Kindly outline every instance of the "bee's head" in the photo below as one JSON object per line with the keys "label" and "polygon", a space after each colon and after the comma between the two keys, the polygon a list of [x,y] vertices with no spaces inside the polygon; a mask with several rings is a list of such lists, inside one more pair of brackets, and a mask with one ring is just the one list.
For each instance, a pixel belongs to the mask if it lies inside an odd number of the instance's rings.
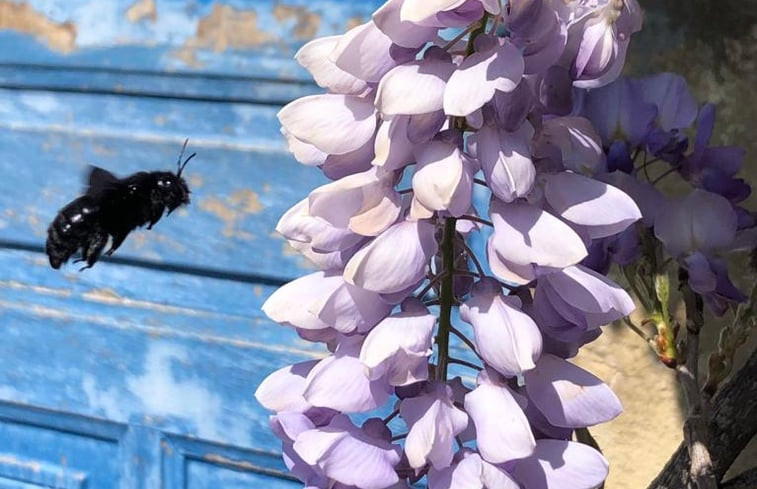
{"label": "bee's head", "polygon": [[161,172],[158,176],[157,183],[158,187],[161,191],[163,202],[168,209],[169,214],[179,206],[189,204],[190,200],[189,196],[190,191],[185,180],[181,175],[188,162],[197,154],[195,153],[191,154],[182,162],[186,147],[188,143],[188,139],[186,139],[179,156],[177,164],[177,171],[175,174],[167,172]]}
{"label": "bee's head", "polygon": [[189,196],[190,191],[184,178],[176,174],[168,172],[160,172],[157,176],[157,185],[160,192],[162,202],[168,209],[169,213],[182,205],[189,204],[190,200]]}

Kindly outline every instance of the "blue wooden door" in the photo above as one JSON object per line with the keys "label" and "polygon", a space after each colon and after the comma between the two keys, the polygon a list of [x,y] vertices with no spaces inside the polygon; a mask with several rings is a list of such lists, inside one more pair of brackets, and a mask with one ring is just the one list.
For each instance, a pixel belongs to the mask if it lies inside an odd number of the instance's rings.
{"label": "blue wooden door", "polygon": [[[264,0],[212,2],[201,0],[0,0],[0,488],[273,488],[298,486],[285,476],[277,442],[268,429],[268,415],[253,399],[254,388],[271,370],[321,353],[287,330],[268,321],[258,308],[276,286],[302,273],[308,266],[272,232],[280,215],[321,181],[317,171],[298,165],[286,152],[275,116],[280,106],[295,97],[319,91],[290,57],[310,37],[338,33],[368,17],[380,2],[325,0]],[[198,154],[185,171],[192,193],[192,204],[149,230],[134,231],[114,257],[80,274],[72,264],[59,271],[51,269],[43,252],[47,226],[59,208],[79,194],[87,165],[94,163],[122,176],[139,170],[172,169],[184,138]]]}

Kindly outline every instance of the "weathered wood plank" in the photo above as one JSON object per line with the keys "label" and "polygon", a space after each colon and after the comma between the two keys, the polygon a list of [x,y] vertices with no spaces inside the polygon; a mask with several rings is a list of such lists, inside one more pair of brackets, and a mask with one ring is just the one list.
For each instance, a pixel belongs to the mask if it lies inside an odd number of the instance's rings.
{"label": "weathered wood plank", "polygon": [[227,0],[220,2],[208,0],[117,0],[93,3],[89,0],[28,0],[21,4],[8,0],[0,0],[0,29],[7,29],[0,36],[0,63],[27,63],[53,65],[147,69],[155,71],[184,71],[262,76],[283,79],[307,79],[306,73],[290,59],[298,47],[314,37],[338,34],[364,21],[383,2],[376,0],[356,2],[341,0]]}
{"label": "weathered wood plank", "polygon": [[178,73],[166,74],[143,71],[133,71],[85,68],[81,69],[52,66],[28,65],[0,65],[0,88],[27,89],[53,91],[127,95],[137,95],[146,97],[183,98],[202,101],[258,103],[270,105],[283,105],[299,97],[323,91],[313,83],[295,81],[271,80],[252,77],[211,76],[206,74]]}
{"label": "weathered wood plank", "polygon": [[[12,273],[29,277],[13,277],[0,283],[0,311],[4,335],[0,345],[0,399],[106,419],[116,423],[135,423],[174,433],[181,433],[211,441],[274,451],[278,444],[268,428],[268,414],[251,396],[262,379],[275,368],[319,355],[315,347],[298,340],[291,330],[263,320],[257,306],[271,291],[264,288],[258,296],[248,284],[203,278],[200,283],[190,277],[108,264],[98,264],[98,273],[73,281],[65,289],[66,277],[46,271],[40,255],[2,250],[4,277]],[[114,291],[99,296],[97,281],[105,279]],[[223,304],[213,303],[224,295],[229,296]],[[9,270],[7,266],[12,259],[17,265]],[[180,304],[193,300],[201,305]],[[129,295],[141,291],[136,299]]]}
{"label": "weathered wood plank", "polygon": [[138,97],[101,96],[0,90],[0,197],[0,240],[42,246],[46,237],[46,229],[60,208],[80,194],[88,164],[102,166],[122,176],[141,170],[173,169],[184,137],[190,138],[190,150],[199,152],[185,172],[193,194],[190,206],[159,222],[152,231],[140,230],[133,233],[118,252],[117,257],[176,264],[237,273],[285,278],[297,276],[309,266],[303,258],[290,252],[284,240],[272,232],[284,212],[325,180],[318,170],[299,165],[284,149],[274,107],[246,104],[223,104],[192,101],[147,99]]}

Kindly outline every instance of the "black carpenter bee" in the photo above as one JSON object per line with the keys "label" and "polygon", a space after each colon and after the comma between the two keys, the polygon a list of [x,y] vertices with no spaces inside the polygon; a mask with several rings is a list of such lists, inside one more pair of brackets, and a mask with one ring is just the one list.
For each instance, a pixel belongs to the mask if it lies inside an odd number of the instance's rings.
{"label": "black carpenter bee", "polygon": [[86,193],[71,202],[61,209],[49,227],[46,250],[51,266],[56,270],[80,249],[81,257],[75,262],[87,262],[81,270],[92,267],[99,258],[110,237],[112,239],[110,248],[104,254],[111,255],[119,247],[131,231],[146,224],[148,229],[158,222],[167,209],[169,214],[177,208],[190,202],[188,185],[181,175],[188,162],[194,157],[195,153],[182,160],[188,141],[185,140],[177,163],[178,169],[176,173],[159,171],[151,172],[139,172],[122,179],[99,167],[91,167]]}

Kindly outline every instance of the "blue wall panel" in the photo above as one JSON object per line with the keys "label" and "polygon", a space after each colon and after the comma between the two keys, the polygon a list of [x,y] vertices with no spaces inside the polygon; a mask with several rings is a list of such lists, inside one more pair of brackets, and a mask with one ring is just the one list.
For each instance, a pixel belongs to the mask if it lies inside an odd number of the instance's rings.
{"label": "blue wall panel", "polygon": [[[272,231],[281,214],[325,179],[314,169],[301,166],[287,154],[275,114],[287,101],[320,91],[291,57],[302,44],[314,36],[337,34],[365,20],[381,2],[336,0],[154,0],[0,0],[0,489],[57,488],[114,489],[296,487],[281,461],[279,444],[268,428],[268,413],[252,398],[256,386],[269,372],[285,364],[322,356],[324,350],[299,339],[290,329],[269,322],[259,308],[276,286],[311,269]],[[136,230],[113,257],[80,274],[72,264],[58,271],[51,269],[43,252],[47,226],[59,208],[79,194],[88,165],[100,165],[122,176],[136,171],[172,169],[184,138],[198,154],[185,172],[193,193],[191,205],[158,223],[152,231]]]}

